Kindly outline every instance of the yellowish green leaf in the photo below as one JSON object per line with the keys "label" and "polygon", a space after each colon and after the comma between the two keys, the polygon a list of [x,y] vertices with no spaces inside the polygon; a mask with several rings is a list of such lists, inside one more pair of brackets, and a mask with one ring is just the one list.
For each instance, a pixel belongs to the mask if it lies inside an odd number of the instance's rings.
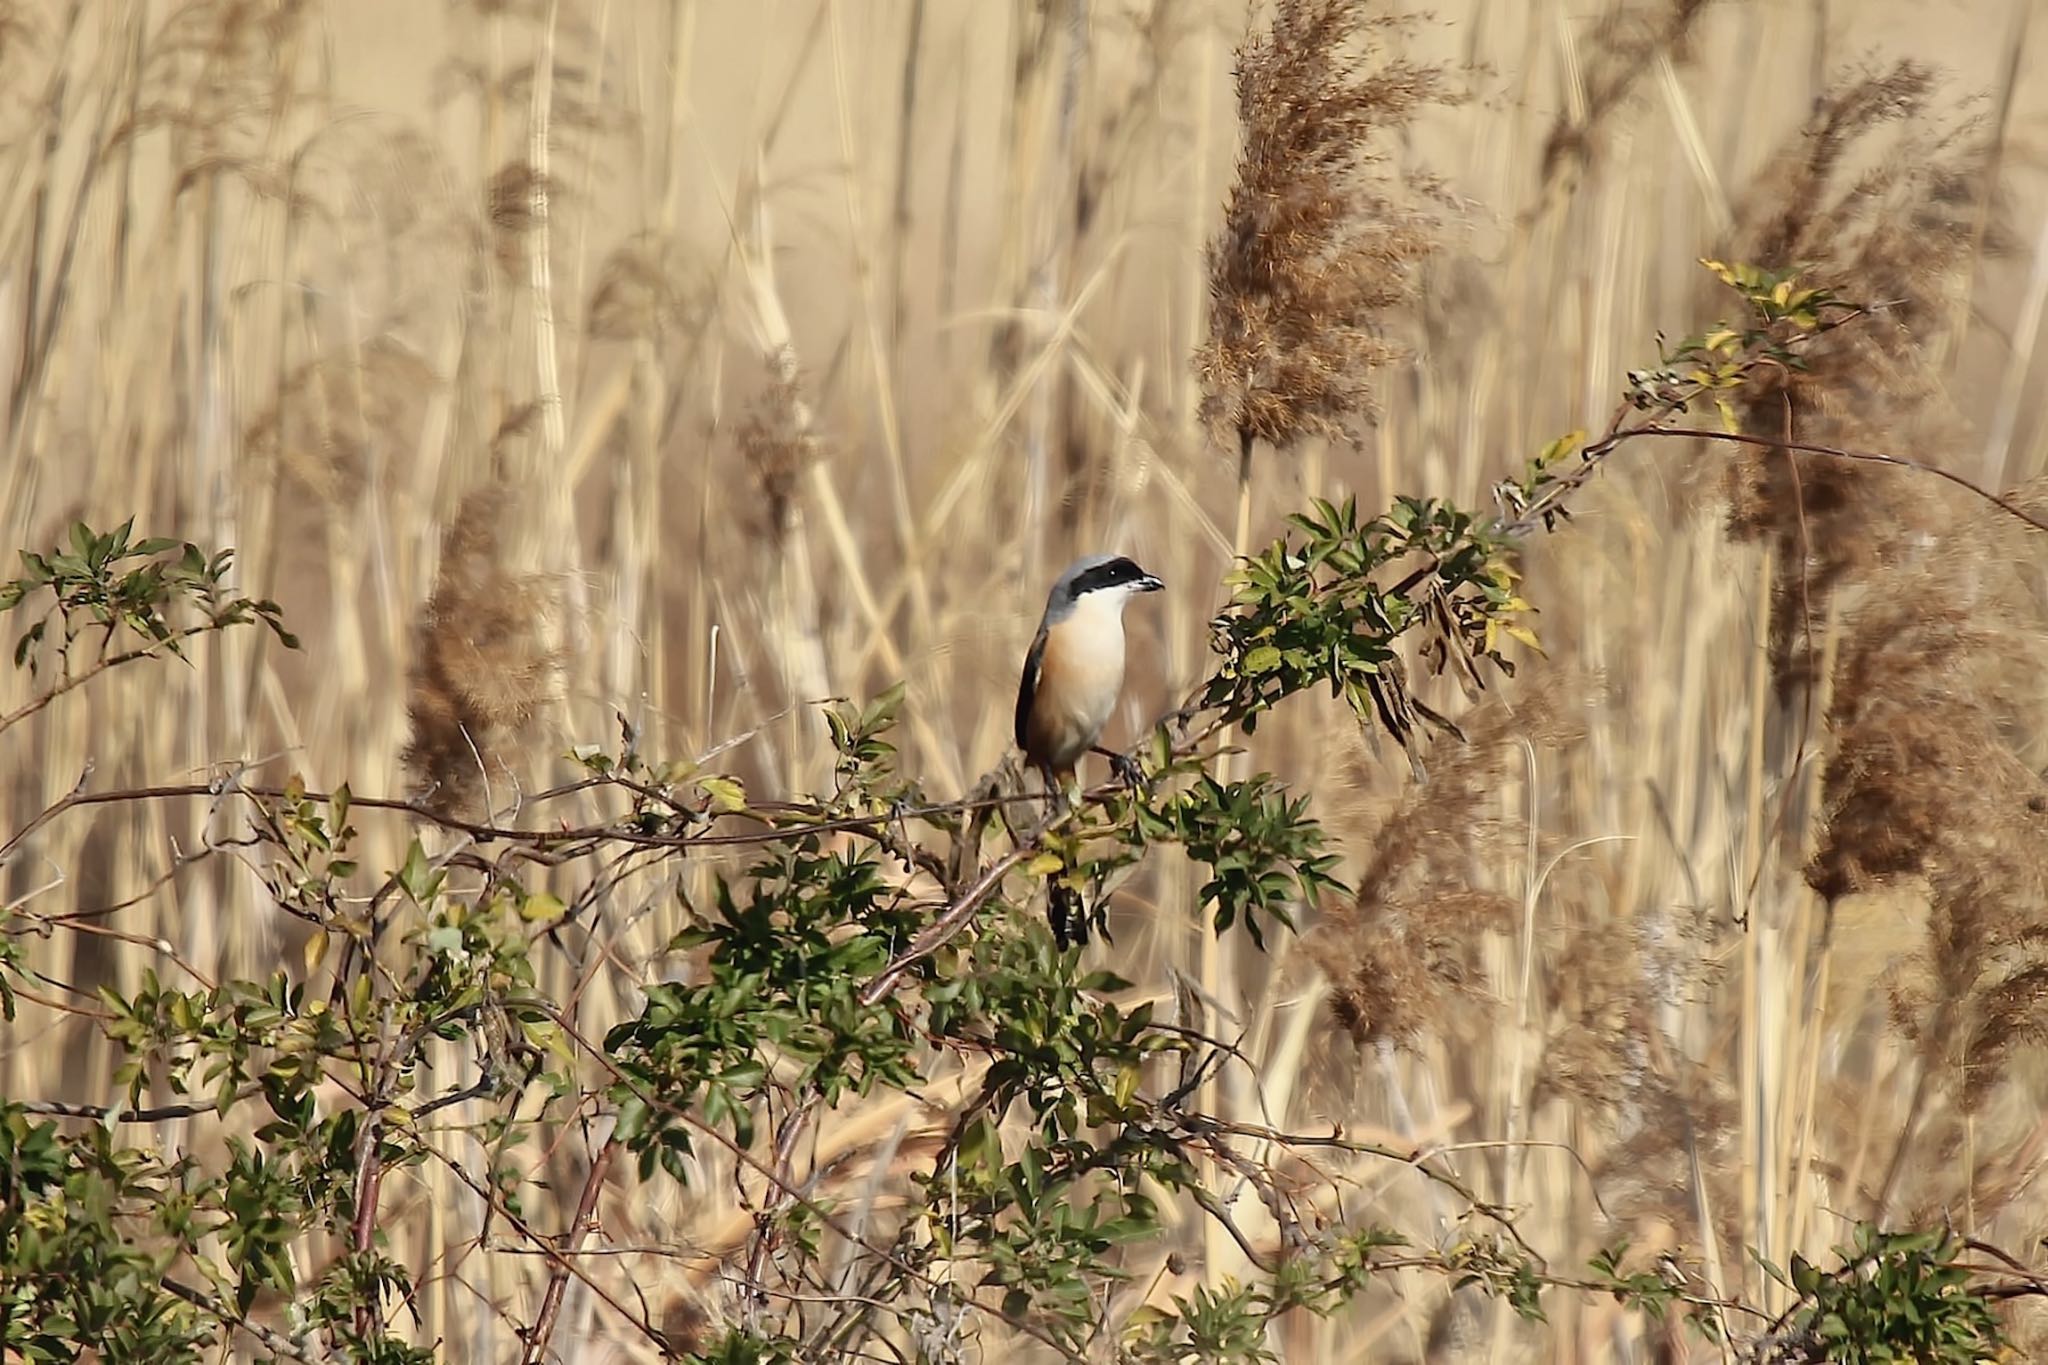
{"label": "yellowish green leaf", "polygon": [[1042,877],[1061,870],[1065,864],[1060,854],[1048,851],[1039,853],[1026,864],[1024,869],[1027,874],[1036,877]]}
{"label": "yellowish green leaf", "polygon": [[743,785],[738,779],[722,775],[704,775],[697,779],[698,786],[708,795],[715,810],[724,813],[731,813],[745,810],[746,798]]}
{"label": "yellowish green leaf", "polygon": [[561,918],[567,912],[564,903],[551,893],[541,892],[524,897],[519,906],[519,916],[529,922],[550,922]]}
{"label": "yellowish green leaf", "polygon": [[1128,1106],[1135,1095],[1141,1079],[1140,1067],[1134,1062],[1127,1062],[1119,1070],[1113,1091],[1115,1099],[1119,1107]]}

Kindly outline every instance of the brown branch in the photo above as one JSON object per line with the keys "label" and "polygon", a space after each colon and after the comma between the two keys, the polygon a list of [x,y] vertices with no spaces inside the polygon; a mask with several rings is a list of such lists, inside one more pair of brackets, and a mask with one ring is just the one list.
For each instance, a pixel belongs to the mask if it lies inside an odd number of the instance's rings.
{"label": "brown branch", "polygon": [[[46,996],[22,986],[16,984],[12,989],[12,993],[19,998],[57,1012],[81,1018],[88,1018],[101,1021],[113,1021],[117,1016],[110,1012],[94,1008],[74,1005],[59,999]],[[51,982],[65,989],[76,989],[57,982]],[[48,981],[51,979],[38,973],[38,979]]]}
{"label": "brown branch", "polygon": [[168,639],[102,658],[79,673],[66,675],[49,690],[38,695],[14,710],[0,716],[0,733],[40,712],[56,700],[110,669],[155,656],[168,647],[174,648],[178,642],[223,628],[219,623],[210,623],[189,627],[175,633]]}
{"label": "brown branch", "polygon": [[666,1350],[669,1344],[663,1333],[630,1309],[616,1296],[600,1285],[557,1246],[554,1240],[541,1233],[505,1204],[493,1191],[481,1184],[458,1162],[430,1145],[423,1149],[428,1156],[438,1161],[485,1203],[486,1207],[502,1218],[542,1255],[580,1281],[656,1347]]}
{"label": "brown branch", "polygon": [[[57,1101],[26,1101],[18,1105],[25,1112],[42,1116],[88,1120],[106,1123],[151,1123],[218,1113],[218,1102],[180,1103],[153,1107],[122,1109]],[[231,1102],[238,1102],[261,1093],[261,1086],[253,1084],[236,1091]]]}
{"label": "brown branch", "polygon": [[[356,1207],[351,1227],[351,1246],[357,1257],[364,1256],[370,1251],[376,1227],[376,1214],[384,1171],[378,1152],[379,1110],[372,1107],[365,1113],[358,1145],[358,1175],[355,1192]],[[378,1295],[373,1289],[354,1310],[357,1334],[367,1337],[381,1331]]]}
{"label": "brown branch", "polygon": [[[919,805],[877,815],[827,815],[821,807],[779,802],[776,808],[792,817],[787,824],[775,824],[760,812],[770,808],[706,814],[709,819],[754,819],[768,826],[763,830],[720,834],[660,835],[645,833],[622,821],[551,829],[491,824],[452,817],[412,800],[351,795],[349,807],[402,813],[438,827],[469,835],[481,843],[500,841],[551,847],[611,841],[652,849],[745,847],[821,833],[885,833],[891,820],[957,816],[1007,805],[1016,797],[992,797]],[[216,781],[211,783],[167,784],[86,793],[77,789],[38,814],[30,823],[0,846],[2,860],[35,831],[73,808],[126,802],[238,795],[252,799],[303,799],[318,803],[330,802],[333,793]],[[585,790],[623,784],[593,777],[529,797],[529,803],[558,798]]]}
{"label": "brown branch", "polygon": [[[525,1365],[542,1365],[555,1328],[573,1266],[567,1254],[557,1254],[535,1322],[526,1336]],[[596,1221],[596,1210],[601,1189],[620,1144],[616,1137],[607,1140],[594,1158],[568,1231],[559,1244],[560,1253],[575,1253]]]}
{"label": "brown branch", "polygon": [[[771,1167],[724,1132],[654,1092],[619,1066],[609,1054],[585,1037],[570,1020],[543,1000],[530,1002],[563,1030],[565,1036],[651,1109],[660,1111],[723,1147],[740,1164],[768,1180],[788,1202],[802,1204],[826,1228],[856,1248],[932,1291],[958,1292],[958,1287],[949,1285],[920,1270],[888,1247],[869,1241],[829,1209],[808,1198],[793,1183],[783,1181]],[[970,1294],[966,1298],[982,1311],[1052,1349],[1072,1365],[1087,1365],[1086,1358],[1064,1345],[1038,1324]],[[552,1260],[562,1256],[550,1243],[545,1250]]]}
{"label": "brown branch", "polygon": [[997,889],[1006,875],[1034,854],[1045,835],[1043,831],[1036,837],[1021,843],[1017,848],[988,865],[973,882],[950,903],[947,908],[881,969],[862,992],[860,999],[863,1005],[874,1006],[889,996],[904,973],[917,963],[935,953],[961,931],[984,903]]}

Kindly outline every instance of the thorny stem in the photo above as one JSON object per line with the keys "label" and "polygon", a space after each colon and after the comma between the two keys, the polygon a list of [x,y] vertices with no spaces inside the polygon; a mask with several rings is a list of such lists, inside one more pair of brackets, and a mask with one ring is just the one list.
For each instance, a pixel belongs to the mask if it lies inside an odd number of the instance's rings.
{"label": "thorny stem", "polygon": [[526,1365],[539,1365],[546,1358],[548,1347],[556,1326],[573,1266],[566,1256],[579,1251],[584,1238],[597,1222],[596,1212],[599,1196],[620,1144],[616,1136],[606,1140],[594,1158],[567,1233],[564,1237],[550,1274],[539,1311],[527,1337],[527,1344],[523,1359]]}

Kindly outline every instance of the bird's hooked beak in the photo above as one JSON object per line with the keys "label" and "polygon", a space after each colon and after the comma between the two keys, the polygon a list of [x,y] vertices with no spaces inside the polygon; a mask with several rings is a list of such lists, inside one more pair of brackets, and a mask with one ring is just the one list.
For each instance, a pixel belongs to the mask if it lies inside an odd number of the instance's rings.
{"label": "bird's hooked beak", "polygon": [[1155,592],[1162,591],[1165,586],[1162,580],[1155,576],[1147,573],[1134,582],[1133,586],[1137,592]]}

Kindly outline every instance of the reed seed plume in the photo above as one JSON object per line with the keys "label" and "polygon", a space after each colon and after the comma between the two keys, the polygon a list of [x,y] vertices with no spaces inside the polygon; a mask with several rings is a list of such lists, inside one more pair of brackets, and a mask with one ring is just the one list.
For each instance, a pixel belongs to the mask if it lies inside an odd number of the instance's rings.
{"label": "reed seed plume", "polygon": [[507,278],[521,280],[527,267],[526,237],[533,227],[533,205],[536,192],[555,193],[555,187],[523,159],[515,159],[501,166],[485,187],[485,218],[491,230],[494,257]]}
{"label": "reed seed plume", "polygon": [[798,488],[803,475],[821,455],[821,442],[808,417],[798,375],[770,363],[768,385],[750,404],[735,433],[735,440],[759,494],[759,530],[775,543],[784,543],[796,520]]}
{"label": "reed seed plume", "polygon": [[[1739,1245],[1741,1234],[1739,1179],[1742,1164],[1740,1110],[1735,1083],[1723,1067],[1678,1058],[1655,1069],[1647,1063],[1647,1040],[1637,1039],[1646,1056],[1639,1084],[1630,1093],[1627,1104],[1609,1118],[1620,1131],[1593,1171],[1609,1213],[1635,1242],[1673,1241],[1694,1250],[1706,1244],[1707,1233],[1722,1246]],[[1713,1227],[1703,1227],[1699,1214],[1703,1202],[1711,1212]]]}
{"label": "reed seed plume", "polygon": [[1384,325],[1387,314],[1415,300],[1421,266],[1437,247],[1438,201],[1426,179],[1392,169],[1387,144],[1429,107],[1460,99],[1443,68],[1395,55],[1393,39],[1414,24],[1414,18],[1372,0],[1280,0],[1268,30],[1247,40],[1237,54],[1236,87],[1243,142],[1223,226],[1209,251],[1210,332],[1194,358],[1203,389],[1202,416],[1219,433],[1284,448],[1307,436],[1333,436],[1373,409],[1370,375],[1403,353]]}
{"label": "reed seed plume", "polygon": [[[1925,457],[1959,425],[1946,406],[1937,353],[1981,250],[1998,249],[1997,223],[1979,218],[1992,207],[1982,129],[1942,111],[1936,71],[1922,63],[1904,59],[1888,68],[1849,75],[1822,98],[1793,145],[1767,170],[1744,206],[1732,252],[1771,269],[1800,269],[1803,280],[1872,304],[1873,316],[1820,338],[1803,354],[1804,366],[1771,373],[1746,394],[1738,416],[1750,434],[1853,445],[1908,440]],[[1810,680],[1815,661],[1803,656],[1831,594],[1927,526],[1923,490],[1864,466],[1808,454],[1750,448],[1728,463],[1731,530],[1737,539],[1770,542],[1778,569],[1773,591],[1773,665],[1781,696]]]}
{"label": "reed seed plume", "polygon": [[671,236],[646,231],[608,252],[600,268],[588,304],[588,327],[592,337],[608,340],[657,340],[698,330],[711,312],[710,290],[699,278],[684,244]]}
{"label": "reed seed plume", "polygon": [[1628,103],[1645,78],[1654,72],[1660,59],[1682,64],[1690,57],[1693,38],[1714,0],[1639,0],[1602,10],[1581,46],[1580,74],[1584,103],[1584,116],[1575,120],[1569,108],[1560,110],[1543,146],[1542,179],[1548,183],[1584,165],[1592,156],[1597,136]]}
{"label": "reed seed plume", "polygon": [[[1780,450],[1748,450],[1732,464],[1731,531],[1774,546],[1771,658],[1781,699],[1814,682],[1828,614],[1839,622],[1818,841],[1804,868],[1808,884],[1831,903],[1851,894],[1912,889],[1925,912],[1924,948],[1914,968],[1888,977],[1892,1021],[1942,1080],[1957,1080],[1965,1108],[1981,1107],[2004,1074],[2013,1049],[2042,1031],[2037,975],[2048,930],[2048,865],[2036,853],[2047,830],[2039,775],[2012,748],[2039,711],[2045,617],[2024,589],[2008,534],[1982,509],[1861,465]],[[1807,366],[1774,375],[1744,403],[1739,417],[1752,434],[1848,444],[1913,442],[1925,458],[1955,443],[1937,350],[1979,253],[1999,243],[1981,128],[1941,114],[1935,71],[1910,59],[1844,79],[1819,104],[1794,147],[1765,177],[1746,212],[1737,252],[1874,304],[1869,324],[1828,334],[1806,355]]]}
{"label": "reed seed plume", "polygon": [[258,192],[281,193],[283,176],[262,157],[259,142],[268,122],[297,94],[293,73],[279,56],[294,51],[313,5],[310,0],[203,0],[173,7],[149,43],[135,100],[112,140],[117,143],[163,128],[176,132],[185,155],[178,169],[180,189],[216,173],[236,174]]}
{"label": "reed seed plume", "polygon": [[281,382],[277,400],[248,427],[243,437],[252,456],[276,460],[281,473],[328,508],[339,508],[360,494],[374,466],[373,449],[380,445],[387,453],[402,450],[417,437],[425,407],[442,383],[425,358],[398,338],[379,335],[353,350],[305,362]]}
{"label": "reed seed plume", "polygon": [[1307,945],[1333,984],[1332,1013],[1359,1043],[1410,1042],[1423,1033],[1456,1032],[1460,1008],[1494,998],[1479,953],[1486,934],[1510,931],[1520,918],[1520,899],[1484,884],[1484,869],[1523,834],[1519,821],[1502,813],[1499,790],[1523,762],[1523,741],[1547,750],[1570,744],[1579,732],[1556,699],[1569,689],[1533,687],[1517,708],[1498,698],[1483,703],[1464,720],[1465,738],[1440,733],[1425,760],[1429,780],[1411,785],[1372,836],[1372,854],[1351,895],[1312,932]]}
{"label": "reed seed plume", "polygon": [[1831,901],[1852,893],[1908,887],[1925,903],[1925,942],[1916,971],[1894,975],[1889,984],[1893,1023],[1944,1077],[1960,1079],[1964,1106],[1980,1107],[2004,1076],[2015,1048],[2040,1040],[2048,1020],[2039,986],[2048,968],[2048,861],[2039,854],[2048,836],[2048,785],[2012,747],[2043,703],[2041,680],[2048,669],[2048,622],[2017,587],[2009,568],[1981,550],[1996,541],[1981,516],[1961,516],[1942,540],[1952,550],[1939,561],[1876,569],[1842,622],[1843,643],[1828,720],[1834,745],[1823,774],[1822,836],[1805,872],[1811,886]]}
{"label": "reed seed plume", "polygon": [[483,812],[486,791],[499,775],[509,772],[512,750],[544,705],[554,698],[559,661],[547,635],[553,600],[539,578],[508,569],[505,541],[516,531],[516,497],[509,488],[492,484],[468,495],[443,537],[440,572],[416,634],[416,655],[410,678],[410,737],[402,757],[417,798],[440,813]]}

